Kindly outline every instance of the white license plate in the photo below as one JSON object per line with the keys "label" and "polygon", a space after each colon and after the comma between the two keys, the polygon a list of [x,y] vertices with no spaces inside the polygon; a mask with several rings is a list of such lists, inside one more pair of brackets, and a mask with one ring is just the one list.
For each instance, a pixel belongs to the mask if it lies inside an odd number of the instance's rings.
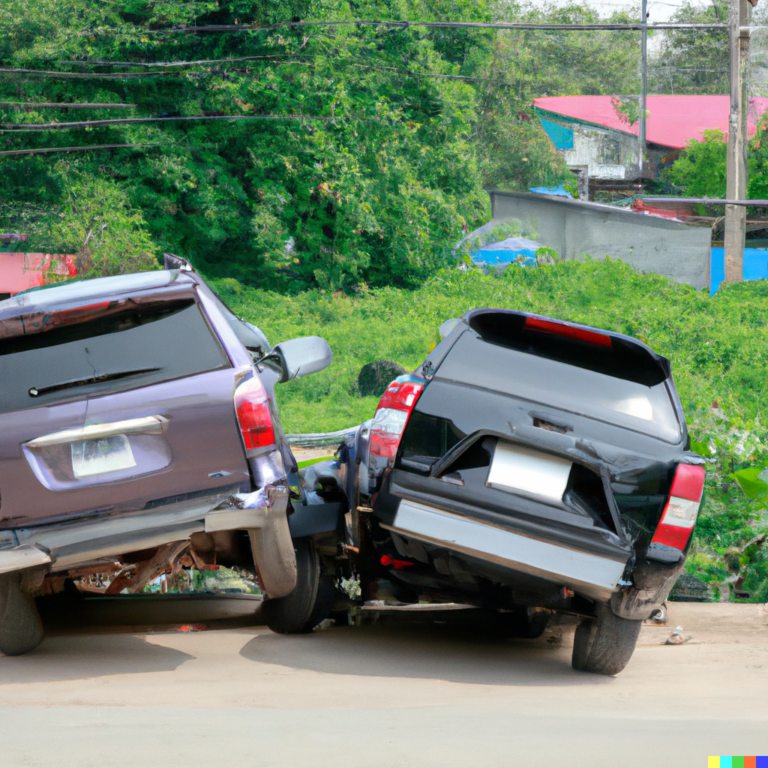
{"label": "white license plate", "polygon": [[128,439],[124,434],[105,437],[76,442],[71,445],[71,454],[74,478],[79,478],[126,469],[136,466],[136,462]]}
{"label": "white license plate", "polygon": [[567,485],[572,463],[568,460],[504,442],[498,441],[487,481],[487,486],[506,491],[525,495],[548,501],[561,501]]}

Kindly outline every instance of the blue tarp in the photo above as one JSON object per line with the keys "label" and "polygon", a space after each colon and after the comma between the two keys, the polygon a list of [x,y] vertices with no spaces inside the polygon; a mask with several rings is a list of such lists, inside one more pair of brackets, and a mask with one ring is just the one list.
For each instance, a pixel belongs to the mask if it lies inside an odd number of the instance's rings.
{"label": "blue tarp", "polygon": [[564,189],[565,188],[561,185],[554,188],[539,187],[529,188],[529,191],[536,194],[565,197],[566,198],[573,199],[572,195]]}
{"label": "blue tarp", "polygon": [[496,266],[507,265],[516,261],[519,257],[523,257],[526,264],[535,264],[535,251],[541,247],[540,243],[521,237],[512,237],[496,243],[486,245],[472,255],[472,259],[477,263],[482,262],[489,266]]}
{"label": "blue tarp", "polygon": [[[752,248],[746,247],[744,251],[743,271],[744,281],[768,278],[768,248]],[[711,251],[710,274],[710,295],[714,295],[725,278],[724,247],[713,247]]]}
{"label": "blue tarp", "polygon": [[573,149],[574,145],[574,132],[570,129],[545,119],[539,118],[546,133],[557,149]]}

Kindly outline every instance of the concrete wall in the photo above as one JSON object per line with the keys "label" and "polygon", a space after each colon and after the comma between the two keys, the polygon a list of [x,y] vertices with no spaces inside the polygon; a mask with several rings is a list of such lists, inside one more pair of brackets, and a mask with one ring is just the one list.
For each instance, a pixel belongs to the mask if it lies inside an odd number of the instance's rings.
{"label": "concrete wall", "polygon": [[602,130],[576,124],[567,124],[574,134],[573,149],[558,150],[569,167],[587,166],[589,177],[604,180],[620,180],[635,178],[637,175],[638,155],[636,139],[614,131]]}
{"label": "concrete wall", "polygon": [[588,255],[596,259],[604,259],[606,255],[630,264],[640,271],[660,274],[702,290],[710,285],[711,227],[681,223],[598,204],[526,193],[491,192],[492,224],[499,224],[508,219],[518,219],[523,225],[523,235],[554,249],[564,259],[580,259]]}

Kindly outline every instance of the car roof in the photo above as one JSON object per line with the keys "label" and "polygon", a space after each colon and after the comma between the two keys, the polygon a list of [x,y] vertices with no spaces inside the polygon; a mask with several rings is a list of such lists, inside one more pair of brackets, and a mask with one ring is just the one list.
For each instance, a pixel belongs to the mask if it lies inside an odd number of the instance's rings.
{"label": "car roof", "polygon": [[52,285],[22,293],[0,302],[0,316],[7,317],[36,310],[106,298],[117,295],[162,288],[180,282],[197,282],[188,273],[177,270],[154,270],[144,272],[76,281],[59,285]]}

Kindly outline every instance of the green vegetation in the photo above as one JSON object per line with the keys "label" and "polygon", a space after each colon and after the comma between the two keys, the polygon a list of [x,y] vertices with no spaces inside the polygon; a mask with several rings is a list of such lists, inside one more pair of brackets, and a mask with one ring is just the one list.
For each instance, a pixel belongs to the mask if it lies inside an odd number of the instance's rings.
{"label": "green vegetation", "polygon": [[[686,148],[670,168],[663,172],[664,179],[683,191],[686,196],[695,197],[725,198],[727,142],[726,135],[718,130],[706,130],[702,141],[689,140]],[[755,136],[750,141],[748,147],[748,176],[747,199],[765,199],[768,194],[768,143],[767,139],[768,122],[762,121]]]}
{"label": "green vegetation", "polygon": [[[316,333],[325,336],[334,351],[334,364],[326,371],[280,387],[278,395],[283,423],[288,432],[333,431],[372,417],[377,398],[359,398],[355,388],[360,367],[377,359],[388,359],[414,369],[438,340],[439,324],[474,307],[493,306],[531,311],[633,335],[670,359],[695,449],[709,457],[706,499],[690,564],[691,571],[714,585],[725,597],[740,577],[753,599],[768,600],[768,544],[760,550],[760,537],[768,533],[768,501],[760,495],[768,488],[757,476],[768,464],[768,427],[762,410],[768,396],[768,280],[723,286],[714,297],[656,275],[642,275],[620,261],[565,262],[529,269],[512,267],[499,277],[475,271],[444,270],[413,292],[388,288],[349,295],[310,291],[294,298],[242,286],[232,279],[215,282],[216,289],[234,311],[263,328],[271,342]],[[739,470],[758,469],[739,477]]]}
{"label": "green vegetation", "polygon": [[[7,0],[0,8],[0,114],[4,153],[52,147],[128,146],[46,155],[0,156],[0,230],[28,233],[28,250],[77,254],[83,274],[106,274],[153,266],[164,250],[186,255],[209,274],[292,294],[311,288],[416,287],[446,263],[462,233],[488,220],[487,188],[519,189],[573,180],[533,114],[532,101],[536,96],[571,93],[636,93],[639,37],[632,33],[519,32],[362,26],[300,27],[284,23],[298,18],[308,20],[599,21],[597,13],[576,3],[559,8],[501,0],[285,0],[195,0],[183,4],[160,0]],[[243,120],[202,120],[34,129],[41,125],[134,118],[202,117],[235,116]],[[178,26],[234,25],[235,31],[191,33]],[[272,25],[276,28],[247,30],[246,25]]]}

